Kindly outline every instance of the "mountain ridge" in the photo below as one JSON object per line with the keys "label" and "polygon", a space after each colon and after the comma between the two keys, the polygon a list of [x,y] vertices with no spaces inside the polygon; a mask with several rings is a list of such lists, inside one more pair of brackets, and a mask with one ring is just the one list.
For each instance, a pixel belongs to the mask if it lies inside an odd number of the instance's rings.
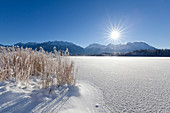
{"label": "mountain ridge", "polygon": [[[85,51],[90,51],[92,55],[93,54],[107,53],[120,52],[124,53],[131,52],[137,50],[150,49],[152,50],[157,49],[155,47],[151,46],[145,42],[141,42],[137,41],[139,42],[127,42],[123,44],[114,44],[116,45],[109,43],[108,45],[104,45],[93,43],[95,44],[91,44],[85,48]],[[99,50],[101,51],[98,51]]]}
{"label": "mountain ridge", "polygon": [[[45,51],[49,51],[49,52],[53,51],[53,49],[54,45],[57,49],[63,51],[67,49],[65,48],[68,48],[70,53],[74,55],[77,54],[92,54],[109,53],[116,53],[114,52],[120,53],[118,52],[124,53],[131,52],[137,50],[142,50],[147,49],[152,50],[156,49],[156,48],[150,45],[145,42],[140,41],[136,42],[127,42],[123,44],[113,44],[109,43],[108,45],[104,45],[96,43],[88,44],[90,45],[84,48],[75,44],[71,42],[63,41],[50,41],[46,42],[39,43],[35,42],[30,42],[24,43],[20,42],[13,45],[25,48],[27,47],[29,48],[36,49],[36,47],[39,51],[39,47],[43,47]],[[11,45],[4,45],[0,44],[0,46],[13,46]]]}

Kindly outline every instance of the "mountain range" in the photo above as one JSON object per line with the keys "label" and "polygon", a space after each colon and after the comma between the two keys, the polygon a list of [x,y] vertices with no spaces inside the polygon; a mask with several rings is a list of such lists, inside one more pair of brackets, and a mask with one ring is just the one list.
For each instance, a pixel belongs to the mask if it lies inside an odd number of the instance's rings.
{"label": "mountain range", "polygon": [[[109,53],[126,53],[138,50],[152,50],[156,49],[156,48],[150,45],[145,42],[128,42],[124,44],[115,44],[117,45],[111,44],[111,43],[107,45],[103,45],[95,43],[91,44],[88,46],[84,48],[75,44],[71,43],[72,42],[56,41],[48,41],[50,42],[37,43],[35,42],[21,43],[22,42],[14,44],[15,46],[18,45],[20,47],[26,48],[26,47],[34,49],[36,49],[37,47],[38,51],[40,47],[44,47],[42,48],[46,51],[53,51],[53,49],[54,45],[57,49],[62,51],[66,50],[67,47],[71,55],[83,55],[92,54]],[[4,45],[0,44],[0,46],[8,46],[6,45]],[[11,45],[7,45],[9,46],[11,46]]]}
{"label": "mountain range", "polygon": [[131,52],[137,50],[143,50],[147,49],[151,50],[156,49],[155,47],[151,46],[144,42],[132,42],[134,43],[130,42],[128,42],[124,44],[115,44],[117,45],[111,44],[111,43],[107,45],[93,44],[90,45],[85,48],[85,51],[89,53],[89,54],[93,54],[108,53],[120,53],[118,52],[123,53]]}

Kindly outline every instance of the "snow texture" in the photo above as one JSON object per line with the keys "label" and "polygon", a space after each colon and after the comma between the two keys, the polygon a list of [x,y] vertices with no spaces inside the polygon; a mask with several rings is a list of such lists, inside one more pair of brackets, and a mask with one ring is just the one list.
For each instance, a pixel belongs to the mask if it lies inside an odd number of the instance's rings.
{"label": "snow texture", "polygon": [[[62,86],[53,91],[49,95],[49,89],[42,89],[40,90],[38,86],[39,86],[37,80],[33,80],[29,85],[20,83],[17,84],[13,82],[9,81],[4,82],[0,82],[0,112],[2,113],[6,112],[15,113],[63,113],[97,113],[101,111],[100,105],[98,105],[102,98],[101,92],[98,89],[86,82],[81,81],[80,85],[74,86]],[[96,107],[97,104],[99,107]]]}
{"label": "snow texture", "polygon": [[60,87],[49,95],[49,89],[43,90],[39,90],[39,86],[37,81],[32,81],[30,86],[18,84],[11,82],[0,82],[0,112],[12,112],[16,113],[25,112],[35,112],[35,113],[39,112],[70,113],[123,113],[121,112],[130,113],[170,113],[170,58],[158,57],[71,57],[79,69],[78,76],[78,83],[79,85],[75,87],[71,86],[64,86]]}
{"label": "snow texture", "polygon": [[75,62],[79,68],[79,72],[80,80],[86,80],[98,86],[103,93],[104,100],[106,104],[105,103],[105,108],[108,108],[110,111],[110,113],[120,113],[124,112],[129,113],[170,113],[170,58],[160,57],[71,57]]}

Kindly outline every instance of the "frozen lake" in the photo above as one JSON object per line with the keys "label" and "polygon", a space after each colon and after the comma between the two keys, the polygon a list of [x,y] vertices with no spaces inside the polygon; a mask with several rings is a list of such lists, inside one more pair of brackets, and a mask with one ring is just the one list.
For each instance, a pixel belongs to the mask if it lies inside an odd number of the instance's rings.
{"label": "frozen lake", "polygon": [[88,81],[99,87],[103,93],[103,97],[107,107],[112,112],[159,112],[166,113],[170,112],[170,58],[158,57],[72,57],[79,69],[78,75],[80,80]]}

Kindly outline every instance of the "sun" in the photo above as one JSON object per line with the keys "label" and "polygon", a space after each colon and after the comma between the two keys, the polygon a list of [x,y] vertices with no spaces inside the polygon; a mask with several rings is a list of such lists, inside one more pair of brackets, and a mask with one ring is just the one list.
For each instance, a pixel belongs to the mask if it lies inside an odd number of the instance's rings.
{"label": "sun", "polygon": [[109,42],[109,43],[113,43],[111,42],[116,43],[121,43],[121,40],[124,39],[125,35],[127,32],[128,27],[124,27],[124,25],[121,25],[120,22],[116,24],[115,22],[114,26],[110,21],[110,25],[108,26],[107,24],[105,29],[106,33],[105,32],[107,39]]}
{"label": "sun", "polygon": [[110,34],[110,38],[117,40],[120,36],[120,32],[116,30],[113,30]]}

